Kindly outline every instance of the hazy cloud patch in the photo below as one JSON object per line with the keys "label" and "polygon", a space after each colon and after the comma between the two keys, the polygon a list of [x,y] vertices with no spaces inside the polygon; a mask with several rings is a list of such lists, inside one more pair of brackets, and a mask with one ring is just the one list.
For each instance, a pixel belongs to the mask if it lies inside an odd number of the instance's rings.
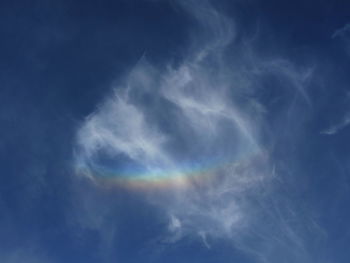
{"label": "hazy cloud patch", "polygon": [[[285,58],[274,57],[262,59],[253,52],[254,46],[245,47],[246,43],[234,42],[235,26],[232,21],[212,8],[207,0],[197,6],[195,1],[179,1],[180,6],[189,14],[195,18],[203,32],[192,35],[193,41],[188,50],[188,54],[179,65],[163,68],[153,65],[146,58],[142,58],[128,76],[124,76],[124,84],[114,84],[111,93],[82,124],[77,133],[76,152],[76,166],[78,173],[82,173],[97,181],[103,166],[109,166],[121,173],[135,167],[144,174],[161,175],[164,182],[175,180],[176,185],[156,182],[145,190],[145,199],[162,211],[168,220],[166,242],[177,242],[189,236],[197,237],[209,249],[211,238],[226,239],[239,248],[264,262],[279,262],[278,257],[287,250],[290,259],[305,263],[308,258],[299,219],[287,201],[281,205],[271,201],[274,197],[275,180],[279,175],[266,142],[266,115],[271,114],[259,98],[265,77],[272,76],[281,80],[281,89],[291,89],[311,108],[312,100],[307,91],[307,84],[312,75],[312,67],[302,72]],[[236,57],[226,57],[228,49],[242,50]],[[135,172],[132,179],[138,181]],[[290,221],[295,216],[295,222]]]}

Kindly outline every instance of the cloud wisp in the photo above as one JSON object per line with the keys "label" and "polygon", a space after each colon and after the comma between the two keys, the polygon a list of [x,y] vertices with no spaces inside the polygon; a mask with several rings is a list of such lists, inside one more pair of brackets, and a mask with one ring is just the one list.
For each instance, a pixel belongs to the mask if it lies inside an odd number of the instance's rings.
{"label": "cloud wisp", "polygon": [[[261,217],[275,212],[265,212],[266,203],[271,198],[273,182],[276,175],[266,143],[264,129],[268,111],[257,95],[262,89],[261,81],[266,75],[278,77],[310,106],[311,101],[305,89],[305,83],[312,73],[300,73],[286,60],[279,58],[262,59],[252,51],[253,47],[234,40],[236,30],[232,21],[218,12],[205,1],[194,8],[195,1],[179,1],[179,5],[194,18],[201,33],[193,33],[186,57],[176,66],[169,65],[163,69],[142,58],[130,73],[112,87],[111,93],[82,124],[77,133],[76,151],[76,172],[90,178],[97,183],[121,185],[136,190],[141,189],[149,201],[164,212],[169,219],[168,230],[170,234],[164,241],[175,242],[187,236],[196,236],[210,249],[210,239],[220,238],[232,241],[235,246],[255,256],[264,263],[274,261],[277,251],[272,244],[284,244],[287,250],[290,243],[297,249],[304,246],[294,227],[279,212],[280,220],[275,221],[277,229],[267,233],[259,222],[264,222]],[[269,247],[249,243],[253,236],[260,236],[261,242],[269,242]],[[230,49],[236,49],[235,56],[230,53]]]}
{"label": "cloud wisp", "polygon": [[328,135],[334,135],[346,127],[350,124],[350,116],[348,115],[346,116],[341,120],[342,121],[338,123],[334,125],[333,125],[326,129],[320,132],[321,134]]}
{"label": "cloud wisp", "polygon": [[350,31],[350,24],[347,24],[345,25],[341,28],[338,29],[333,33],[332,38],[340,37],[344,37],[348,35]]}

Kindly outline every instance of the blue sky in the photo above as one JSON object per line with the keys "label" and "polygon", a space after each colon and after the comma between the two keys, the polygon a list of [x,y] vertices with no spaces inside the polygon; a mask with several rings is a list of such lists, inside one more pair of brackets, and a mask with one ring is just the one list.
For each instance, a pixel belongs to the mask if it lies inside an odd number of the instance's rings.
{"label": "blue sky", "polygon": [[350,4],[345,1],[289,1],[263,0],[237,1],[156,0],[48,1],[39,0],[30,2],[0,1],[0,122],[0,262],[9,263],[111,262],[115,263],[162,262],[318,263],[346,263],[350,257],[348,246],[350,239],[348,204],[350,200],[349,163],[350,85]]}

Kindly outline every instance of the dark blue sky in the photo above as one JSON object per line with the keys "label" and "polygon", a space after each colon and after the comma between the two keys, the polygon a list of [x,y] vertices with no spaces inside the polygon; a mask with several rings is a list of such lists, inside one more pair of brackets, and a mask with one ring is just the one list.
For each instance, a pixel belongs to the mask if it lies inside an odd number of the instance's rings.
{"label": "dark blue sky", "polygon": [[350,221],[349,141],[350,107],[350,1],[287,1],[267,0],[235,1],[157,0],[39,1],[1,1],[0,10],[0,262],[8,263],[113,262],[232,262],[253,263],[257,262],[340,263],[349,261]]}

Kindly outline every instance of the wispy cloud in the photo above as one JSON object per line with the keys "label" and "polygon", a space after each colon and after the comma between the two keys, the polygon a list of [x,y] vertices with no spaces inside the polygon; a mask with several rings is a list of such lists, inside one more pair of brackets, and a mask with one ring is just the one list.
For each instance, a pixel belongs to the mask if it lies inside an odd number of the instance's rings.
{"label": "wispy cloud", "polygon": [[343,44],[344,48],[348,55],[350,55],[350,23],[346,24],[342,27],[336,30],[335,31],[332,36],[332,39],[336,40]]}
{"label": "wispy cloud", "polygon": [[50,263],[55,262],[49,258],[42,250],[36,246],[32,245],[27,245],[17,249],[10,251],[5,252],[7,253],[2,253],[0,250],[0,258],[1,262],[12,263],[20,263],[26,261],[24,262],[33,263]]}
{"label": "wispy cloud", "polygon": [[341,37],[343,37],[350,33],[350,24],[347,24],[345,25],[341,28],[338,29],[333,33],[332,38]]}
{"label": "wispy cloud", "polygon": [[328,135],[333,135],[337,133],[341,130],[343,129],[350,124],[350,117],[348,113],[339,123],[335,124],[320,132],[321,134]]}
{"label": "wispy cloud", "polygon": [[[307,105],[312,106],[312,102],[306,90],[307,82],[312,74],[312,68],[302,73],[289,61],[280,57],[261,58],[252,51],[254,47],[238,42],[233,44],[236,30],[232,21],[212,8],[206,0],[199,5],[194,1],[179,1],[180,6],[196,20],[203,33],[194,33],[187,55],[179,65],[161,68],[148,62],[146,58],[142,58],[126,78],[125,84],[115,85],[111,93],[82,124],[77,133],[76,157],[78,169],[83,166],[85,174],[95,180],[101,167],[110,166],[118,172],[134,167],[143,173],[160,175],[166,180],[175,171],[183,174],[176,179],[181,181],[181,186],[144,192],[147,200],[162,210],[169,219],[167,242],[176,242],[187,236],[196,236],[209,248],[211,238],[222,238],[230,241],[237,247],[256,257],[263,262],[279,262],[280,251],[292,251],[300,254],[293,259],[303,263],[307,259],[303,237],[295,223],[289,221],[296,217],[293,210],[283,209],[270,199],[274,197],[273,188],[275,178],[278,174],[264,138],[268,135],[264,133],[266,115],[270,114],[258,97],[265,76],[275,76],[282,80],[281,88],[291,88]],[[199,176],[189,176],[187,169],[179,169],[185,165],[203,167]],[[240,50],[234,58],[227,49]],[[276,228],[264,226],[272,223]]]}

